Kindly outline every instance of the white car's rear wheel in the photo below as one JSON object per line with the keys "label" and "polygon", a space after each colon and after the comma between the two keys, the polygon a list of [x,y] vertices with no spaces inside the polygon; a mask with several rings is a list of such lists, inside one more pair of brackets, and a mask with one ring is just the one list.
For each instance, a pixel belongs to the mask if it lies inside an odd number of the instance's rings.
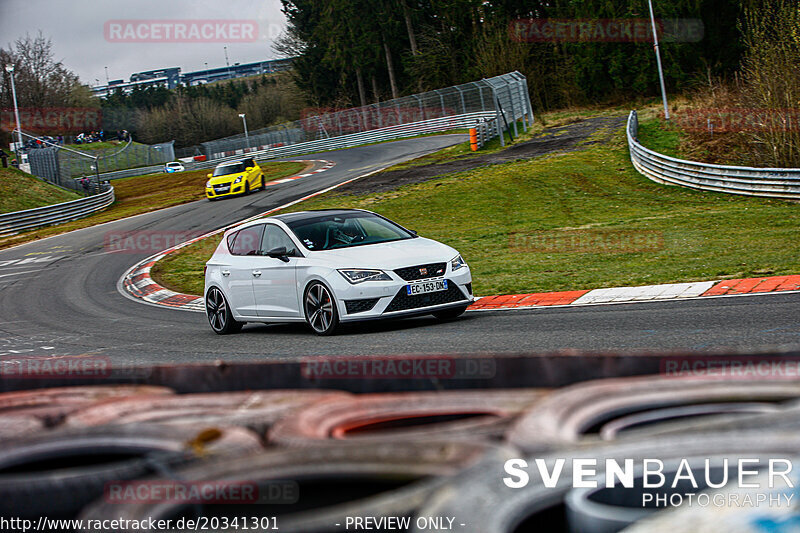
{"label": "white car's rear wheel", "polygon": [[330,335],[334,333],[339,324],[339,319],[335,301],[332,296],[328,288],[320,282],[314,282],[306,289],[304,301],[305,318],[310,328],[318,335]]}
{"label": "white car's rear wheel", "polygon": [[207,316],[210,324],[215,333],[222,335],[239,332],[244,324],[234,319],[229,306],[222,292],[217,287],[212,287],[208,292],[205,299]]}

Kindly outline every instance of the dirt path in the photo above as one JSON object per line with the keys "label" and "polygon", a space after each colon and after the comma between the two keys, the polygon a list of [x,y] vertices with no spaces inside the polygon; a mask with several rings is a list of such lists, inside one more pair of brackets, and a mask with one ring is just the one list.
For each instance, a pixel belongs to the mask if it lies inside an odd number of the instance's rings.
{"label": "dirt path", "polygon": [[[352,194],[359,195],[389,191],[405,185],[427,181],[446,174],[464,171],[485,166],[533,158],[554,153],[560,153],[584,149],[596,144],[606,142],[614,132],[625,124],[625,116],[612,116],[587,119],[561,126],[546,129],[531,140],[512,146],[505,150],[495,153],[478,156],[463,156],[458,159],[444,163],[419,166],[406,169],[381,172],[371,177],[353,182],[338,189],[335,195],[345,195]],[[608,135],[589,140],[595,133],[607,131]]]}

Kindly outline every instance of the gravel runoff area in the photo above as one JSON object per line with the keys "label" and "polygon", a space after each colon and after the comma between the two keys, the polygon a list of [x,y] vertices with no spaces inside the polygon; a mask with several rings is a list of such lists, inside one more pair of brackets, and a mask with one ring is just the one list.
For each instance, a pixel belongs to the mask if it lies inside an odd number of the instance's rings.
{"label": "gravel runoff area", "polygon": [[[405,185],[424,182],[446,174],[470,170],[475,168],[533,158],[560,152],[569,152],[584,149],[606,141],[618,129],[625,125],[626,116],[611,116],[585,119],[565,125],[547,129],[529,141],[517,144],[495,153],[475,156],[469,155],[444,163],[411,167],[406,169],[385,171],[372,176],[365,180],[358,180],[337,189],[336,195],[359,195],[384,192],[398,188]],[[607,135],[596,135],[600,133],[607,133]]]}

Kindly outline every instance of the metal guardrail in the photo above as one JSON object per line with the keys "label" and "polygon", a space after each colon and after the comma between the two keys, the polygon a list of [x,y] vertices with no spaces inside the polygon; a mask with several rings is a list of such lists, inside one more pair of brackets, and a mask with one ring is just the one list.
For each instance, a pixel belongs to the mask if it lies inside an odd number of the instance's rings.
{"label": "metal guardrail", "polygon": [[[142,167],[138,167],[129,169],[100,173],[100,180],[111,180],[144,175],[158,173],[164,171],[164,164],[156,165]],[[195,168],[201,168],[200,166]]]}
{"label": "metal guardrail", "polygon": [[493,139],[502,135],[502,131],[498,123],[498,119],[493,119],[479,122],[476,128],[478,147],[479,149],[484,147],[486,143]]}
{"label": "metal guardrail", "polygon": [[530,102],[527,81],[524,75],[517,71],[464,84],[411,95],[354,108],[335,110],[318,109],[317,114],[310,114],[299,120],[250,131],[248,135],[241,134],[202,143],[197,149],[211,160],[246,149],[260,150],[376,131],[392,126],[417,124],[439,118],[463,116],[478,112],[490,113],[517,135],[520,119],[523,128],[527,129],[528,120],[533,121],[533,112]]}
{"label": "metal guardrail", "polygon": [[667,156],[646,148],[638,142],[638,116],[635,110],[630,112],[627,125],[627,136],[631,159],[634,166],[641,174],[656,182],[678,185],[696,189],[752,196],[794,199],[800,199],[800,169],[774,168],[761,168],[717,165],[683,160]]}
{"label": "metal guardrail", "polygon": [[[450,130],[467,128],[475,125],[480,121],[494,116],[494,112],[476,112],[466,114],[443,117],[422,121],[334,137],[273,148],[253,153],[264,158],[280,158],[312,152],[341,149],[362,145]],[[221,160],[215,160],[211,163],[217,163]]]}
{"label": "metal guardrail", "polygon": [[84,217],[106,208],[113,203],[115,199],[113,186],[96,195],[58,204],[10,213],[0,214],[0,236],[7,236],[18,232],[66,222]]}
{"label": "metal guardrail", "polygon": [[[212,168],[221,163],[231,160],[239,159],[245,156],[261,159],[273,159],[346,148],[456,129],[476,127],[481,123],[493,122],[494,136],[500,135],[494,111],[486,111],[450,116],[339,136],[258,150],[238,150],[227,152],[225,156],[202,162],[190,163],[186,170],[194,170],[206,168]],[[164,164],[99,174],[101,179],[110,180],[139,175],[162,172]]]}
{"label": "metal guardrail", "polygon": [[[322,113],[299,120],[249,132],[249,136],[239,135],[202,143],[202,151],[208,160],[188,164],[187,169],[193,170],[213,167],[218,164],[247,155],[263,159],[279,158],[345,148],[455,129],[478,127],[481,122],[490,121],[485,140],[499,136],[503,146],[505,141],[501,131],[508,130],[516,135],[520,126],[526,130],[534,119],[525,76],[516,71],[506,74],[465,84],[408,96],[362,107]],[[164,169],[162,165],[151,165],[137,168],[101,173],[100,179],[109,180],[160,172]]]}

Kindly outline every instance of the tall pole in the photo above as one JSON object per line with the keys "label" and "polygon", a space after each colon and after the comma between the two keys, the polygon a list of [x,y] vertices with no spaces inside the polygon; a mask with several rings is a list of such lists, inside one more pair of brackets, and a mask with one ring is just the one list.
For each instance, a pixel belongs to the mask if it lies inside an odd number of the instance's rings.
{"label": "tall pole", "polygon": [[[18,141],[18,151],[22,151],[22,136],[20,120],[15,87],[14,66],[15,65],[9,64],[5,67],[10,76],[15,117],[16,122],[16,126]],[[18,160],[18,164],[22,162]]]}
{"label": "tall pole", "polygon": [[239,116],[243,121],[244,128],[246,140],[246,146],[249,151],[250,149],[249,136],[247,127],[246,118],[246,114],[240,112]]}
{"label": "tall pole", "polygon": [[231,76],[230,67],[227,50],[227,46],[224,46],[224,50],[226,63],[228,75],[229,79],[230,79]]}
{"label": "tall pole", "polygon": [[661,61],[657,31],[657,28],[655,22],[652,0],[648,0],[652,28],[654,41],[654,48],[656,56],[663,103],[665,116],[665,120],[669,120],[670,118],[664,78]]}

